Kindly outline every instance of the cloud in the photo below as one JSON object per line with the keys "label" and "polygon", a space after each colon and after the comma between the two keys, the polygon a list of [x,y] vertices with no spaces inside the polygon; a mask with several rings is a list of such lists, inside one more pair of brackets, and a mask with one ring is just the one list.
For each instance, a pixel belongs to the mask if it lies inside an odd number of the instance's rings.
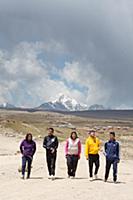
{"label": "cloud", "polygon": [[[78,100],[90,104],[94,102],[120,108],[122,104],[126,107],[133,107],[133,96],[132,92],[133,84],[132,78],[133,70],[133,59],[132,55],[133,49],[133,3],[129,0],[108,0],[110,1],[102,0],[90,0],[80,1],[82,0],[66,1],[56,0],[52,1],[48,0],[32,0],[26,1],[10,0],[0,1],[0,39],[1,49],[0,58],[1,62],[0,67],[0,81],[4,89],[1,89],[1,101],[6,99],[15,103],[16,95],[18,104],[25,103],[25,99],[29,104],[33,103],[34,105],[43,100],[51,98],[51,92],[53,97],[58,92],[62,92],[72,95]],[[16,92],[8,86],[10,80],[15,84]],[[35,92],[30,92],[33,87]]]}
{"label": "cloud", "polygon": [[[59,78],[54,80],[50,77],[55,69],[57,74],[60,70],[53,65],[48,59],[46,63],[40,58],[38,59],[39,54],[46,53],[54,54],[55,48],[53,51],[53,43],[48,45],[43,43],[28,43],[24,42],[15,47],[12,53],[4,52],[1,51],[0,56],[0,85],[1,83],[0,91],[1,95],[0,96],[0,102],[7,101],[16,105],[21,106],[37,106],[45,101],[53,100],[59,93],[63,93],[70,96],[73,95],[76,99],[80,92],[75,89],[72,89],[66,86],[64,82]],[[55,46],[57,56],[60,52],[60,45],[56,44]]]}

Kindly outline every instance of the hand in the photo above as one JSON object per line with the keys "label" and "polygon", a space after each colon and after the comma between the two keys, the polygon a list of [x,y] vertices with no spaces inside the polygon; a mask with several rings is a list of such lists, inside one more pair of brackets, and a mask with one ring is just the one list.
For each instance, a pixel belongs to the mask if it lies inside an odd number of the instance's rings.
{"label": "hand", "polygon": [[56,151],[55,150],[54,148],[51,148],[51,152],[52,154]]}
{"label": "hand", "polygon": [[66,154],[65,156],[67,160],[68,155]]}

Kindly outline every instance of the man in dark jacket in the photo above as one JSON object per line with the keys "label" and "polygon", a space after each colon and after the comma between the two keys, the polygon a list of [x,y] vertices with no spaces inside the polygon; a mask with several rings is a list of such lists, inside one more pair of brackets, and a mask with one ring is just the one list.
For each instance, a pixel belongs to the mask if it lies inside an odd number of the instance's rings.
{"label": "man in dark jacket", "polygon": [[54,130],[53,128],[49,128],[48,131],[48,136],[45,137],[43,142],[43,146],[46,150],[46,157],[47,163],[49,174],[49,178],[50,178],[54,179],[55,173],[55,166],[57,154],[58,143],[58,139],[54,134]]}
{"label": "man in dark jacket", "polygon": [[31,178],[30,177],[31,170],[31,166],[34,154],[35,154],[36,150],[36,144],[34,140],[33,142],[32,135],[33,134],[29,133],[25,136],[27,137],[21,142],[20,146],[20,150],[22,154],[22,179],[26,178],[25,177],[26,162],[27,164],[28,162],[28,166],[27,169],[28,167],[27,179]]}
{"label": "man in dark jacket", "polygon": [[117,180],[117,170],[118,164],[120,160],[119,153],[119,143],[116,141],[115,136],[115,132],[110,132],[110,139],[109,141],[105,143],[105,148],[106,164],[105,180],[105,182],[106,182],[108,178],[111,166],[112,164],[113,166],[113,181],[116,182]]}

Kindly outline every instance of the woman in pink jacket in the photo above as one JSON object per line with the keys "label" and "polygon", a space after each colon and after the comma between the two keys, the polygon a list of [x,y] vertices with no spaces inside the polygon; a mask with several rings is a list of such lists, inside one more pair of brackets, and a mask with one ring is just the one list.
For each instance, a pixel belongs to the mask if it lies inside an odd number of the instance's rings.
{"label": "woman in pink jacket", "polygon": [[78,137],[76,132],[74,131],[73,131],[70,136],[71,137],[67,139],[65,147],[65,154],[67,161],[68,174],[68,178],[72,177],[73,178],[75,177],[78,161],[80,159],[81,149],[81,143],[79,138]]}

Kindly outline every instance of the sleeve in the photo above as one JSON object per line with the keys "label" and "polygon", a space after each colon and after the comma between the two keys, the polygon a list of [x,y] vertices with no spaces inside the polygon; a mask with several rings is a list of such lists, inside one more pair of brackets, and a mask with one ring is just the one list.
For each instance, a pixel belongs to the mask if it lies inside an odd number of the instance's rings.
{"label": "sleeve", "polygon": [[56,136],[55,143],[55,149],[57,149],[59,144],[58,138]]}
{"label": "sleeve", "polygon": [[81,150],[81,143],[79,139],[78,146],[78,155],[80,158]]}
{"label": "sleeve", "polygon": [[102,141],[98,140],[98,145],[100,151],[101,146],[101,142]]}
{"label": "sleeve", "polygon": [[35,154],[36,150],[36,143],[34,142],[33,155]]}
{"label": "sleeve", "polygon": [[65,146],[65,155],[69,154],[68,153],[68,149],[69,141],[67,139]]}
{"label": "sleeve", "polygon": [[23,140],[20,145],[20,149],[22,155],[23,153]]}
{"label": "sleeve", "polygon": [[88,158],[89,153],[89,149],[88,140],[86,140],[85,145],[85,157]]}
{"label": "sleeve", "polygon": [[46,150],[47,146],[47,141],[45,136],[43,143],[43,148],[45,148]]}
{"label": "sleeve", "polygon": [[104,145],[104,154],[106,157],[107,153],[107,141]]}
{"label": "sleeve", "polygon": [[117,156],[120,161],[120,146],[118,142],[117,144]]}

